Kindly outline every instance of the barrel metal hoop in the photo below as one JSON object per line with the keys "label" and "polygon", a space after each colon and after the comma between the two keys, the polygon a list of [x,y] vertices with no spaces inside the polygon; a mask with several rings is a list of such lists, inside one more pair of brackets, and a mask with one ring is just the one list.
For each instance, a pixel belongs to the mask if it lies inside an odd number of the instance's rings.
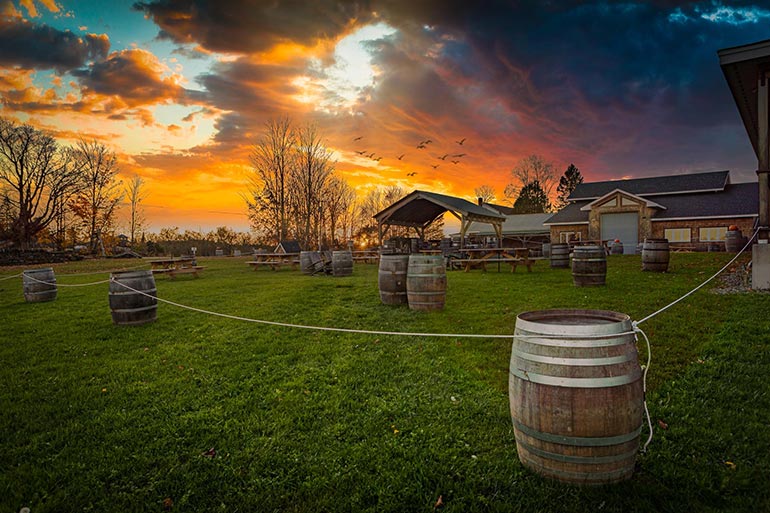
{"label": "barrel metal hoop", "polygon": [[611,471],[599,472],[578,472],[555,469],[540,464],[530,459],[525,464],[533,470],[544,475],[551,475],[569,479],[586,484],[604,484],[614,482],[632,473],[632,468],[625,468]]}
{"label": "barrel metal hoop", "polygon": [[[132,290],[126,289],[121,290],[109,291],[108,295],[112,296],[129,295],[134,295],[137,293]],[[157,296],[157,291],[156,287],[151,289],[141,290],[140,292],[144,294],[148,295]]]}
{"label": "barrel metal hoop", "polygon": [[529,373],[523,369],[514,368],[510,370],[510,374],[523,380],[540,384],[569,388],[603,388],[620,386],[632,383],[641,378],[641,370],[638,368],[633,368],[631,373],[612,377],[582,378],[560,377],[546,375],[535,373]]}
{"label": "barrel metal hoop", "polygon": [[514,419],[513,422],[515,428],[530,437],[546,442],[579,447],[597,447],[619,445],[633,440],[639,437],[643,426],[640,424],[639,428],[631,432],[620,435],[603,437],[580,437],[561,435],[539,431],[525,425],[519,421]]}
{"label": "barrel metal hoop", "polygon": [[580,358],[556,357],[527,353],[523,352],[516,348],[513,348],[513,355],[524,360],[562,366],[598,366],[619,364],[636,360],[634,352],[628,352],[622,355],[602,358]]}
{"label": "barrel metal hoop", "polygon": [[153,304],[148,306],[128,309],[113,309],[112,312],[117,313],[133,313],[145,311],[152,310],[157,308],[157,304]]}
{"label": "barrel metal hoop", "polygon": [[627,452],[609,456],[581,456],[567,455],[555,453],[538,448],[517,439],[517,443],[529,452],[536,455],[549,460],[569,463],[584,464],[593,464],[597,465],[602,464],[614,463],[633,458],[635,458],[637,451],[636,449]]}
{"label": "barrel metal hoop", "polygon": [[537,345],[558,347],[581,348],[606,347],[619,346],[629,344],[630,340],[625,338],[626,335],[615,334],[588,338],[575,336],[571,339],[569,335],[531,334],[525,334],[518,331],[514,333],[514,339],[518,338],[532,344]]}

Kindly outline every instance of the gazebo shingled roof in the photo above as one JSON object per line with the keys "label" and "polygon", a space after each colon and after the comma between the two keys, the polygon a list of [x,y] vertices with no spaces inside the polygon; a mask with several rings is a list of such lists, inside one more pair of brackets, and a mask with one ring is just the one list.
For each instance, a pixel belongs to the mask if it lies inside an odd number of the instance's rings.
{"label": "gazebo shingled roof", "polygon": [[506,217],[496,211],[460,198],[424,191],[416,190],[373,216],[378,222],[380,242],[386,230],[391,226],[403,226],[415,228],[420,238],[424,238],[424,231],[426,227],[443,213],[448,211],[461,221],[461,236],[464,236],[473,222],[491,223],[500,241],[502,234],[502,225]]}

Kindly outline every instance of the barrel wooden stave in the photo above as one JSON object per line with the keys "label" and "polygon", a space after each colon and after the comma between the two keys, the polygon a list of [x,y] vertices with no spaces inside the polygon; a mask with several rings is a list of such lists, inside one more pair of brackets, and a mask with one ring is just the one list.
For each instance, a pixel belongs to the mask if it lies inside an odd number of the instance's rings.
{"label": "barrel wooden stave", "polygon": [[669,239],[645,239],[642,251],[642,270],[653,272],[667,272],[670,258]]}
{"label": "barrel wooden stave", "polygon": [[633,473],[642,421],[643,401],[641,375],[630,318],[615,312],[589,310],[551,310],[525,313],[518,316],[512,349],[509,385],[510,406],[519,457],[525,466],[544,476],[568,483],[599,485],[629,479]]}
{"label": "barrel wooden stave", "polygon": [[381,300],[384,304],[395,305],[408,303],[406,287],[407,276],[409,259],[409,255],[382,255],[380,258],[378,274],[378,287]]}
{"label": "barrel wooden stave", "polygon": [[57,295],[57,289],[56,280],[53,268],[42,268],[40,269],[24,270],[22,274],[23,292],[26,302],[44,302],[56,300]]}
{"label": "barrel wooden stave", "polygon": [[429,311],[443,309],[445,302],[447,280],[443,257],[439,255],[410,254],[409,256],[406,283],[407,298],[410,310]]}
{"label": "barrel wooden stave", "polygon": [[551,268],[569,268],[570,264],[569,255],[570,252],[569,245],[565,243],[556,243],[551,245],[550,252],[550,264]]}
{"label": "barrel wooden stave", "polygon": [[333,251],[332,256],[332,275],[336,277],[341,276],[350,276],[353,272],[353,267],[352,252],[348,249],[343,251]]}
{"label": "barrel wooden stave", "polygon": [[320,253],[316,251],[300,251],[300,269],[303,274],[311,275],[322,265],[321,260]]}
{"label": "barrel wooden stave", "polygon": [[594,286],[602,286],[606,284],[606,274],[607,268],[606,255],[603,247],[599,246],[578,246],[574,248],[572,263],[572,272],[574,285],[579,287]]}
{"label": "barrel wooden stave", "polygon": [[[109,301],[113,323],[117,325],[139,325],[155,321],[157,317],[157,292],[154,277],[151,271],[130,271],[124,272],[112,273],[109,288]],[[122,284],[145,294],[140,294],[121,285]]]}
{"label": "barrel wooden stave", "polygon": [[745,244],[740,230],[727,230],[725,238],[725,251],[732,253],[736,253],[742,249]]}

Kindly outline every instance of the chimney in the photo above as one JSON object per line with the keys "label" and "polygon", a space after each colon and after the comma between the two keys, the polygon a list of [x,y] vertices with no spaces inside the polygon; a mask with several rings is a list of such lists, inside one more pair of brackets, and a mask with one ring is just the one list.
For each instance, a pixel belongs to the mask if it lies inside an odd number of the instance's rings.
{"label": "chimney", "polygon": [[482,206],[484,201],[482,197],[478,197],[477,199],[478,203],[478,206]]}

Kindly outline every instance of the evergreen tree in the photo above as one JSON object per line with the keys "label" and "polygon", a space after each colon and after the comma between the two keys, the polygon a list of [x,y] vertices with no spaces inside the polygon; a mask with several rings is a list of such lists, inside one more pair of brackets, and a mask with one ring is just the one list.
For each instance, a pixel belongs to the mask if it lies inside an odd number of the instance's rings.
{"label": "evergreen tree", "polygon": [[551,206],[547,196],[540,184],[538,179],[525,185],[522,188],[513,206],[514,213],[519,214],[544,213],[548,212]]}
{"label": "evergreen tree", "polygon": [[565,207],[567,203],[567,199],[569,196],[579,184],[583,183],[583,178],[579,170],[572,162],[568,167],[559,181],[559,185],[557,187],[557,210]]}

